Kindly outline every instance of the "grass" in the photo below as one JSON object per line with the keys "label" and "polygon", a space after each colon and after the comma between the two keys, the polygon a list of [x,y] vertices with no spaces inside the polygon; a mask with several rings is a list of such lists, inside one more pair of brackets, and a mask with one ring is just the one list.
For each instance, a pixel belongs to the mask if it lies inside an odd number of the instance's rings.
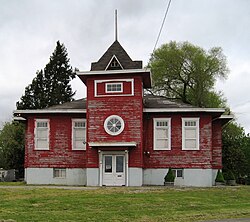
{"label": "grass", "polygon": [[26,221],[39,222],[62,221],[66,222],[77,221],[130,221],[143,222],[172,221],[179,222],[183,221],[188,222],[227,218],[250,218],[250,186],[228,187],[216,188],[164,188],[160,187],[130,188],[123,187],[121,188],[98,188],[94,190],[71,190],[48,188],[35,188],[31,186],[27,186],[24,188],[0,188],[0,221],[14,221],[19,222]]}
{"label": "grass", "polygon": [[0,186],[22,186],[27,184],[24,182],[0,182]]}

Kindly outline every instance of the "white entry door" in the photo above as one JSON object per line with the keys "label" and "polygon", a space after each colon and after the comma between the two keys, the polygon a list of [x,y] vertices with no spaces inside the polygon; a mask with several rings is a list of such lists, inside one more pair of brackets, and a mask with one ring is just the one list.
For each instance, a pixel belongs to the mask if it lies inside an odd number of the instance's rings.
{"label": "white entry door", "polygon": [[103,185],[110,186],[125,186],[125,155],[103,155]]}

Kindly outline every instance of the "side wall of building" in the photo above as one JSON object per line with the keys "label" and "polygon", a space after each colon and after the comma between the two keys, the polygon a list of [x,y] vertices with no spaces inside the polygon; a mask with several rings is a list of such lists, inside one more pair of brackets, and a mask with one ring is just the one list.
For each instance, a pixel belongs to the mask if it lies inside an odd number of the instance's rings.
{"label": "side wall of building", "polygon": [[[72,118],[86,118],[85,115],[76,115],[58,114],[54,115],[53,114],[49,115],[38,115],[30,116],[27,121],[26,134],[25,162],[25,168],[82,168],[86,168],[86,151],[82,150],[72,150]],[[35,119],[49,119],[49,150],[35,150]]]}
{"label": "side wall of building", "polygon": [[[190,114],[182,113],[170,113],[168,114],[145,114],[144,117],[144,168],[172,168],[179,168],[186,169],[190,168],[195,169],[212,169],[211,161],[212,163],[212,134],[212,120],[211,115],[199,113]],[[171,131],[170,135],[171,139],[171,150],[154,150],[153,125],[153,118],[171,118]],[[199,150],[182,150],[182,117],[191,118],[199,118]]]}

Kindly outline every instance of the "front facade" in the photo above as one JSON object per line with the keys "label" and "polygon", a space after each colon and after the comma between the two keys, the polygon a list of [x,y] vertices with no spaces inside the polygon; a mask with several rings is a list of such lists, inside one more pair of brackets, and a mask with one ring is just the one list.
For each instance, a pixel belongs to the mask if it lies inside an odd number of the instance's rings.
{"label": "front facade", "polygon": [[212,186],[218,169],[222,168],[221,158],[222,154],[221,133],[222,127],[231,117],[222,115],[225,109],[215,109],[199,108],[166,99],[162,97],[143,94],[143,88],[151,88],[151,75],[150,70],[142,68],[142,61],[132,61],[119,42],[115,41],[98,61],[91,64],[91,71],[85,72],[78,72],[77,74],[87,88],[87,98],[40,110],[17,110],[14,115],[24,118],[26,123],[25,178],[28,184],[55,184],[101,186],[126,186],[163,185],[165,176],[170,166],[176,175],[175,185],[186,186]]}

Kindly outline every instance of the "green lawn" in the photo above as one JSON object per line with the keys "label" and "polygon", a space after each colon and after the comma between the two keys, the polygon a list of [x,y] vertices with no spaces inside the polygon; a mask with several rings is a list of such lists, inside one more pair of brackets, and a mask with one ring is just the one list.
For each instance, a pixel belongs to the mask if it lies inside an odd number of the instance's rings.
{"label": "green lawn", "polygon": [[35,221],[39,222],[60,221],[68,222],[71,221],[133,221],[141,222],[170,221],[183,221],[187,222],[223,218],[239,218],[250,217],[250,186],[203,188],[161,188],[163,187],[128,188],[124,187],[120,188],[98,188],[94,190],[67,190],[51,188],[33,188],[31,185],[24,188],[0,188],[0,221],[8,220],[20,222]]}

